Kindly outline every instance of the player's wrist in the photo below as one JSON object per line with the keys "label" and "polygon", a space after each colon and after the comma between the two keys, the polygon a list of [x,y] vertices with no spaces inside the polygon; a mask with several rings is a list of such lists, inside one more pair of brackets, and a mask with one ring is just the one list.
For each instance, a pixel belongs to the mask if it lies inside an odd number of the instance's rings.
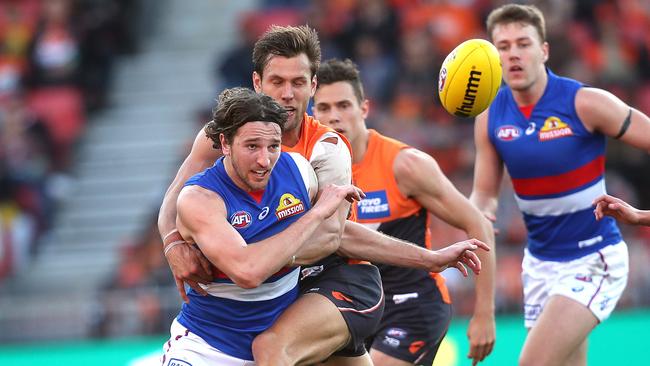
{"label": "player's wrist", "polygon": [[186,245],[188,244],[180,234],[176,228],[167,234],[163,238],[163,249],[165,257],[172,249],[182,245]]}

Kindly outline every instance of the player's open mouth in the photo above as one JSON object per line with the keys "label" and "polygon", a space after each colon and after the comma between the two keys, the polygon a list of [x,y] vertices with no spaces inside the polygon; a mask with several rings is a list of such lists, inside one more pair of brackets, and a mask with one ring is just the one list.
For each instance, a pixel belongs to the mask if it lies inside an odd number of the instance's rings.
{"label": "player's open mouth", "polygon": [[262,179],[267,175],[268,171],[269,170],[254,170],[252,171],[254,176],[259,179]]}
{"label": "player's open mouth", "polygon": [[293,107],[284,107],[285,111],[289,114],[290,117],[294,115],[295,115],[296,109]]}

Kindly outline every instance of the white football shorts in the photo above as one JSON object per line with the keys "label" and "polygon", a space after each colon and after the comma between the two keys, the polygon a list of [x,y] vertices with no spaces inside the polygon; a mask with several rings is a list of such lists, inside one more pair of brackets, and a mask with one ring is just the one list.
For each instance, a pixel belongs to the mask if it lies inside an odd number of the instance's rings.
{"label": "white football shorts", "polygon": [[164,355],[160,358],[162,366],[209,366],[213,365],[228,366],[254,366],[255,362],[236,358],[228,355],[206,343],[202,338],[192,333],[175,319],[172,323],[170,330],[171,337],[163,346]]}
{"label": "white football shorts", "polygon": [[550,296],[559,295],[573,299],[590,309],[600,322],[608,318],[626,287],[629,268],[628,250],[625,241],[614,245],[610,245],[592,254],[566,262],[546,261],[535,258],[526,248],[522,266],[522,282],[524,294],[524,309],[525,327],[530,328],[534,325]]}

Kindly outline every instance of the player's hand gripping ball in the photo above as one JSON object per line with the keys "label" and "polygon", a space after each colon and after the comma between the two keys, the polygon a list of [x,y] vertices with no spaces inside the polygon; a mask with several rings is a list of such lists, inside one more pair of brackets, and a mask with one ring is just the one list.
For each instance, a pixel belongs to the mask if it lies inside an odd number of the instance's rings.
{"label": "player's hand gripping ball", "polygon": [[461,117],[474,117],[486,109],[494,98],[501,84],[502,72],[498,51],[492,43],[482,39],[472,39],[459,44],[445,59],[441,68],[438,80],[438,90],[440,99],[443,106],[449,113]]}

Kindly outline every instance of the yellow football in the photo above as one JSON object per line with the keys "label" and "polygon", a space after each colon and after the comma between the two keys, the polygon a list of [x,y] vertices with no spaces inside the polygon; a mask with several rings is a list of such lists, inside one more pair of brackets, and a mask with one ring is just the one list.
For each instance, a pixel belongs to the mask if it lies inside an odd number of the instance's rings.
{"label": "yellow football", "polygon": [[474,117],[486,109],[494,98],[501,84],[502,72],[498,51],[492,43],[482,39],[472,39],[459,44],[445,59],[441,68],[438,80],[438,90],[440,99],[443,106],[448,113],[461,117]]}

